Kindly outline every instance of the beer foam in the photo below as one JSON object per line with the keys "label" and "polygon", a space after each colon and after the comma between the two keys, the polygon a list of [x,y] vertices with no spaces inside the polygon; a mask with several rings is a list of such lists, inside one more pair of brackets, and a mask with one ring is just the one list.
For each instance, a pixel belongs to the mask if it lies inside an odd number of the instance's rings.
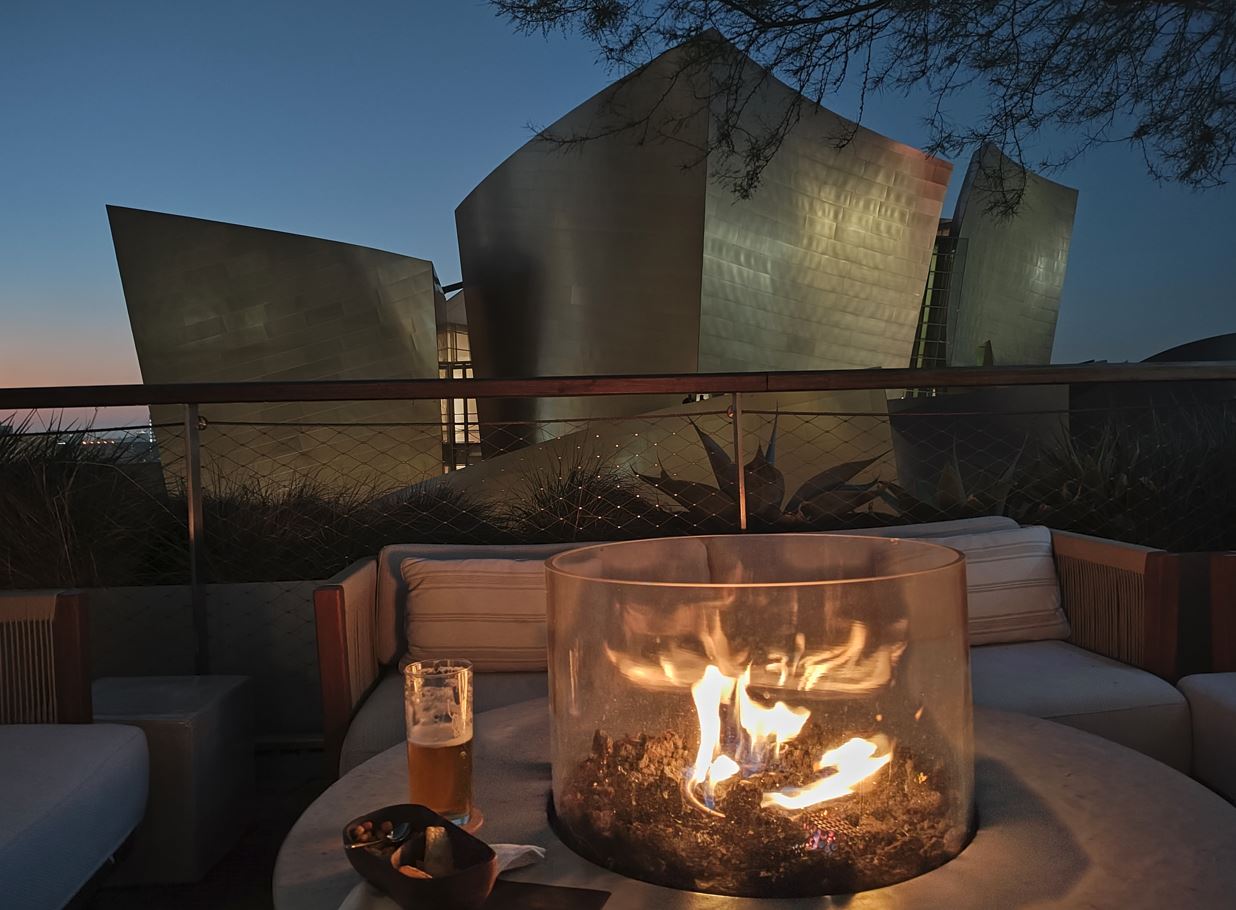
{"label": "beer foam", "polygon": [[407,734],[407,742],[417,746],[442,748],[467,744],[472,738],[472,730],[460,735],[448,725],[415,725]]}

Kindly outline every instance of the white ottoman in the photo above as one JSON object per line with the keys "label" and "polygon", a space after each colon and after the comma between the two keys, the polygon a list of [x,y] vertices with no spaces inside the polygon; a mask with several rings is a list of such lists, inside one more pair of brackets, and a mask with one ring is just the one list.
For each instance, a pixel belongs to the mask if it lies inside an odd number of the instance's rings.
{"label": "white ottoman", "polygon": [[0,905],[7,910],[42,910],[65,906],[109,861],[141,821],[147,803],[147,747],[141,731],[128,726],[98,724],[0,725]]}
{"label": "white ottoman", "polygon": [[92,684],[95,721],[138,726],[145,732],[150,755],[150,785],[147,811],[130,854],[122,863],[108,885],[162,882],[191,882],[199,880],[235,844],[250,820],[255,788],[254,767],[253,712],[250,678],[242,676],[103,677]]}
{"label": "white ottoman", "polygon": [[1188,700],[1192,716],[1194,777],[1231,801],[1236,802],[1236,672],[1200,674],[1182,678],[1177,684]]}

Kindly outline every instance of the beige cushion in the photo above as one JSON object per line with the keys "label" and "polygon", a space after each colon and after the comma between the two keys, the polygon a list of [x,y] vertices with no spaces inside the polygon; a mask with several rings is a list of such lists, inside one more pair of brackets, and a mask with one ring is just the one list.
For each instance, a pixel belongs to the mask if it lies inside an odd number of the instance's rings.
{"label": "beige cushion", "polygon": [[546,642],[546,589],[544,560],[406,558],[400,571],[407,587],[406,632],[410,660],[457,657],[470,659],[478,672],[507,671],[544,671],[547,665]]}
{"label": "beige cushion", "polygon": [[1193,772],[1195,777],[1230,800],[1236,803],[1236,672],[1191,675],[1183,678],[1176,684],[1188,700],[1191,713],[1194,755]]}
{"label": "beige cushion", "polygon": [[1028,527],[975,534],[934,538],[932,542],[957,549],[966,555],[970,644],[978,645],[1068,638],[1070,629],[1061,604],[1061,596],[1053,557],[1050,530],[1044,527]]}
{"label": "beige cushion", "polygon": [[970,656],[974,704],[1032,715],[1078,728],[1132,748],[1187,773],[1191,755],[1189,706],[1175,687],[1155,675],[1057,640],[973,647]]}
{"label": "beige cushion", "polygon": [[[381,677],[375,689],[361,705],[350,725],[342,745],[339,769],[340,776],[389,748],[403,742],[405,737],[402,678],[398,673],[390,672]],[[547,673],[503,673],[478,674],[474,681],[474,712],[478,715],[476,726],[486,724],[480,715],[489,710],[548,695]]]}
{"label": "beige cushion", "polygon": [[[409,558],[423,558],[439,560],[490,559],[543,560],[557,553],[588,545],[584,542],[529,545],[401,544],[384,547],[380,552],[377,563],[377,575],[375,644],[378,663],[390,665],[407,651],[405,607],[408,593],[401,571],[402,563]],[[932,537],[1019,527],[1014,520],[1000,515],[950,521],[922,523],[892,527],[841,532],[867,536]]]}
{"label": "beige cushion", "polygon": [[386,546],[379,552],[377,567],[376,619],[375,639],[378,663],[386,665],[393,664],[407,652],[405,609],[408,591],[402,573],[402,563],[409,558],[422,558],[436,560],[489,559],[526,560],[543,560],[554,554],[586,545],[582,543],[560,543],[541,545],[481,545],[407,544]]}

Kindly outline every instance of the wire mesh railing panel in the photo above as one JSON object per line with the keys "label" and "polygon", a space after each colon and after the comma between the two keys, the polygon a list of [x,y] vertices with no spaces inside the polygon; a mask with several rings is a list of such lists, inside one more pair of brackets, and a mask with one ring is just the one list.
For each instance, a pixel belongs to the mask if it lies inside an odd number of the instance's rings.
{"label": "wire mesh railing panel", "polygon": [[0,505],[6,521],[0,523],[0,586],[15,588],[163,583],[187,580],[176,572],[184,563],[184,504],[176,489],[168,487],[148,426],[69,430],[41,430],[0,434]]}
{"label": "wire mesh railing panel", "polygon": [[[260,730],[290,737],[318,729],[320,704],[312,597],[313,586],[387,545],[417,543],[500,544],[607,540],[742,531],[741,489],[748,532],[841,530],[991,515],[1172,550],[1236,549],[1236,415],[1228,385],[1196,383],[1188,389],[1095,393],[1061,386],[920,395],[871,391],[743,395],[737,428],[729,395],[665,406],[665,395],[648,399],[650,413],[591,417],[586,398],[558,404],[551,419],[480,423],[479,459],[462,468],[435,420],[228,420],[228,410],[204,405],[197,436],[202,467],[203,536],[198,545],[210,671],[256,677]],[[0,586],[12,588],[82,587],[90,590],[93,663],[97,676],[194,672],[194,592],[190,584],[184,409],[164,406],[154,426],[77,430],[33,428],[0,434]],[[303,402],[288,414],[338,418],[349,410]],[[420,416],[427,402],[405,410]]]}
{"label": "wire mesh railing panel", "polygon": [[299,739],[321,729],[321,699],[312,598],[316,580],[289,582],[224,583],[207,585],[208,646],[211,673],[247,675],[254,679],[256,725],[263,736]]}
{"label": "wire mesh railing panel", "polygon": [[185,500],[178,459],[161,458],[156,438],[173,439],[183,436],[183,426],[88,426],[40,428],[29,422],[16,431],[0,435],[0,531],[0,586],[11,589],[76,587],[90,589],[91,661],[95,675],[136,675],[192,672],[192,658]]}

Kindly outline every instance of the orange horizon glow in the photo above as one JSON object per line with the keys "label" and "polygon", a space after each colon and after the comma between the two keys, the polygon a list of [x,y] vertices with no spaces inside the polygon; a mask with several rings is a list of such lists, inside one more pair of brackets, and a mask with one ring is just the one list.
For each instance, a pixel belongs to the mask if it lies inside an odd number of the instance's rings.
{"label": "orange horizon glow", "polygon": [[[126,338],[123,346],[116,344],[110,332],[104,331],[88,336],[53,340],[43,332],[33,333],[35,337],[19,339],[0,338],[0,388],[13,389],[40,387],[140,384],[142,380],[131,340]],[[132,407],[19,410],[0,410],[0,420],[19,427],[29,420],[31,429],[45,429],[52,427],[104,429],[147,425],[150,420],[148,408]]]}

